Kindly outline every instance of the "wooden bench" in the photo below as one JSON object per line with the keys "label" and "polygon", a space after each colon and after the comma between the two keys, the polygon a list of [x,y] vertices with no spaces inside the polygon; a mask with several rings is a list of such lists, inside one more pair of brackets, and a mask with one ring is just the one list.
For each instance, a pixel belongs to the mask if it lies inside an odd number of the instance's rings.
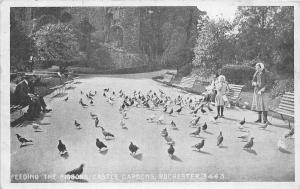
{"label": "wooden bench", "polygon": [[[280,114],[283,121],[285,121],[283,115],[294,118],[294,93],[289,92],[285,92],[285,93],[282,97],[280,101],[279,106],[275,109],[273,110],[271,109],[269,110]],[[290,121],[288,119],[288,121],[290,125]]]}
{"label": "wooden bench", "polygon": [[227,96],[229,100],[229,102],[230,102],[234,105],[236,105],[240,98],[240,96],[242,89],[244,86],[245,85],[241,85],[229,84],[229,89],[230,87],[229,94],[228,92]]}
{"label": "wooden bench", "polygon": [[58,85],[50,88],[48,89],[56,91],[56,94],[55,95],[63,93],[65,89],[65,84],[61,84],[63,85]]}
{"label": "wooden bench", "polygon": [[23,116],[24,114],[24,109],[28,107],[28,104],[27,106],[15,105],[10,105],[10,123],[11,123],[17,120]]}

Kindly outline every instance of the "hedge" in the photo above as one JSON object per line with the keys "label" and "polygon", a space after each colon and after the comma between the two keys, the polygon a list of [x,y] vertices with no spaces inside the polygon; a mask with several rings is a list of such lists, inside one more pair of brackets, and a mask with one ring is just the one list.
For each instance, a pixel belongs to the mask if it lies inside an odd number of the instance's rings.
{"label": "hedge", "polygon": [[255,68],[249,66],[243,65],[226,65],[221,69],[220,73],[225,76],[227,81],[232,84],[243,85],[245,85],[245,87],[243,90],[249,91],[248,90],[252,89],[251,83],[253,76],[255,72]]}

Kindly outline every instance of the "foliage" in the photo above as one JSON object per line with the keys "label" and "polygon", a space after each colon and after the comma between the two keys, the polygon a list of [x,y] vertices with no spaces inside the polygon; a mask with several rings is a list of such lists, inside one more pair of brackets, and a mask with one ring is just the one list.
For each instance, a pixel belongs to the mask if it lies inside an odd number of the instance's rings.
{"label": "foliage", "polygon": [[34,33],[32,37],[34,41],[36,52],[37,59],[41,61],[52,61],[61,64],[72,60],[77,57],[79,53],[78,48],[79,46],[72,27],[69,25],[60,23],[58,24],[48,24],[41,27],[41,29]]}
{"label": "foliage", "polygon": [[265,6],[254,7],[239,7],[237,13],[234,23],[236,27],[235,28],[238,32],[235,38],[236,42],[235,50],[236,50],[236,62],[242,62],[246,60],[260,59],[264,62],[266,67],[273,72],[283,75],[286,74],[293,76],[294,54],[294,17],[293,19],[294,11],[293,7],[283,6],[285,7]]}
{"label": "foliage", "polygon": [[55,24],[59,21],[58,20],[55,16],[51,15],[43,15],[37,20],[37,24],[35,29],[38,30],[43,26],[49,24]]}
{"label": "foliage", "polygon": [[271,94],[270,94],[272,99],[273,99],[284,94],[286,92],[294,92],[294,79],[287,79],[283,80],[277,80],[275,81],[271,90]]}
{"label": "foliage", "polygon": [[188,75],[192,72],[193,66],[191,63],[190,64],[186,64],[180,68],[179,69],[178,73],[180,73],[178,74],[184,77]]}
{"label": "foliage", "polygon": [[234,50],[233,52],[234,43],[232,39],[232,36],[230,32],[232,28],[231,24],[227,21],[222,19],[218,20],[206,20],[201,24],[203,24],[200,29],[197,41],[197,44],[194,49],[195,56],[193,62],[194,66],[199,67],[202,71],[202,76],[208,76],[218,70],[222,68],[223,65],[228,64],[232,64],[234,57]]}
{"label": "foliage", "polygon": [[112,61],[110,55],[110,54],[107,48],[103,46],[99,46],[99,47],[95,49],[91,52],[90,65],[90,66],[100,68],[106,70],[104,69],[109,69],[111,65]]}
{"label": "foliage", "polygon": [[18,69],[23,65],[24,61],[27,61],[32,53],[32,46],[33,42],[32,41],[26,34],[24,30],[20,24],[16,22],[15,18],[14,18],[13,14],[11,14],[10,33],[10,61],[11,67],[18,67]]}
{"label": "foliage", "polygon": [[253,67],[242,65],[227,65],[222,68],[220,73],[225,76],[227,81],[232,84],[242,85],[246,85],[244,89],[244,90],[248,90],[252,88],[251,85],[251,81],[255,72],[255,70]]}

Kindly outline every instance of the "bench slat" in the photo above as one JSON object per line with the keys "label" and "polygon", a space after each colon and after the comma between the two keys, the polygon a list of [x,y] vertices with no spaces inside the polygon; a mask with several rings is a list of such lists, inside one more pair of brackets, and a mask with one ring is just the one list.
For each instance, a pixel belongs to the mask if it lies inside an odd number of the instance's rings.
{"label": "bench slat", "polygon": [[292,112],[284,110],[278,108],[274,110],[274,112],[278,112],[277,113],[289,116],[294,117],[294,112]]}
{"label": "bench slat", "polygon": [[286,101],[282,102],[280,102],[280,104],[284,104],[294,106],[294,102]]}
{"label": "bench slat", "polygon": [[289,107],[281,105],[280,104],[278,108],[281,109],[283,109],[289,111],[294,112],[294,107]]}
{"label": "bench slat", "polygon": [[294,102],[294,98],[288,98],[284,97],[280,100],[285,101]]}

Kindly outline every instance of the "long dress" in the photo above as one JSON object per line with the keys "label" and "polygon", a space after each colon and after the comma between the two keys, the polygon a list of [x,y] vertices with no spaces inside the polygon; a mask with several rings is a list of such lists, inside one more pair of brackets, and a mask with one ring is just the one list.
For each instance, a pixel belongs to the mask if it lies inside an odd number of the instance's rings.
{"label": "long dress", "polygon": [[261,78],[262,80],[262,73],[257,73],[256,76],[256,80],[257,84],[254,88],[254,91],[252,105],[252,111],[268,111],[268,104],[266,98],[267,100],[267,94],[264,92],[263,92],[259,95],[258,93],[261,87],[262,83]]}
{"label": "long dress", "polygon": [[224,106],[226,102],[225,102],[224,98],[226,98],[226,92],[228,92],[229,88],[228,84],[225,82],[218,82],[217,84],[216,82],[216,87],[217,93],[215,99],[216,106]]}

